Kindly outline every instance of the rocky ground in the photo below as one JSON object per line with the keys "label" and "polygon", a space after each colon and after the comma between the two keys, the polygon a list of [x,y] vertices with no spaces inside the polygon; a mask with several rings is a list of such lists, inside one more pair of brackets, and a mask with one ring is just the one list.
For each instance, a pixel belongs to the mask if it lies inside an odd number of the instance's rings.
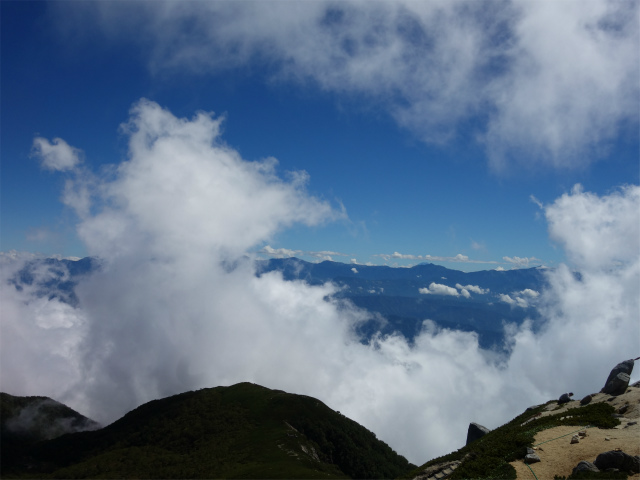
{"label": "rocky ground", "polygon": [[[640,396],[640,388],[630,386],[625,393],[614,397],[610,395],[599,393],[592,398],[591,403],[606,402],[614,407],[619,414],[621,424],[613,429],[588,428],[586,437],[580,438],[579,443],[571,444],[572,435],[584,429],[573,426],[561,426],[542,431],[535,436],[534,447],[541,461],[528,466],[521,460],[512,463],[517,472],[517,479],[553,479],[555,475],[566,476],[570,475],[574,467],[582,460],[593,462],[599,453],[619,449],[632,456],[640,455]],[[542,416],[554,414],[580,406],[580,401],[576,400],[568,403],[556,410],[557,406],[552,404],[547,412],[542,412]],[[640,474],[633,474],[629,479],[640,479]]]}

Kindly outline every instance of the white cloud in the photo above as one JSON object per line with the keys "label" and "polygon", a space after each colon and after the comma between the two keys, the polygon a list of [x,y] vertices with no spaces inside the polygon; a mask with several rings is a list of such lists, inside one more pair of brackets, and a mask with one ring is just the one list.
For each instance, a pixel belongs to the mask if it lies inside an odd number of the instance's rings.
{"label": "white cloud", "polygon": [[354,267],[350,269],[352,270],[351,271],[355,274],[359,273],[358,272],[358,270]]}
{"label": "white cloud", "polygon": [[461,290],[464,289],[479,294],[485,294],[489,292],[489,289],[484,289],[478,286],[474,285],[469,285],[463,286],[459,284],[456,284],[456,288]]}
{"label": "white cloud", "polygon": [[507,294],[499,294],[498,296],[499,300],[503,302],[513,306],[517,306],[523,308],[528,308],[529,304],[526,299],[520,296],[515,296],[513,297]]}
{"label": "white cloud", "polygon": [[407,254],[402,254],[398,252],[394,252],[393,254],[377,254],[373,256],[380,257],[387,261],[394,259],[399,259],[420,260],[432,262],[450,262],[473,263],[491,264],[498,262],[492,261],[471,260],[468,256],[462,254],[458,254],[452,257],[448,256],[421,255]]}
{"label": "white cloud", "polygon": [[536,291],[531,289],[525,289],[519,292],[522,296],[524,296],[532,298],[536,298],[539,296],[539,292]]}
{"label": "white cloud", "polygon": [[443,284],[439,284],[432,282],[428,288],[420,288],[418,293],[424,294],[445,295],[454,296],[458,296],[460,295],[456,288],[450,287]]}
{"label": "white cloud", "polygon": [[[273,163],[250,163],[217,140],[217,121],[205,114],[180,120],[151,102],[141,102],[132,110],[129,158],[119,166],[116,178],[99,177],[88,187],[91,198],[101,200],[80,219],[79,230],[89,252],[103,258],[103,268],[77,285],[78,309],[46,297],[38,299],[28,287],[19,292],[5,281],[22,266],[25,258],[15,252],[0,256],[0,302],[2,306],[0,346],[0,389],[15,395],[49,395],[102,422],[111,421],[142,402],[191,389],[248,381],[318,398],[362,424],[416,464],[463,446],[468,424],[474,420],[494,429],[532,404],[555,398],[570,388],[578,397],[600,389],[610,369],[621,360],[637,356],[640,274],[637,234],[639,187],[627,187],[603,198],[575,190],[545,209],[553,239],[565,248],[580,276],[566,266],[544,271],[550,286],[535,299],[546,323],[540,329],[507,327],[511,355],[505,359],[479,348],[477,334],[441,329],[428,320],[411,346],[400,336],[378,337],[362,345],[353,328],[369,316],[350,305],[331,299],[335,286],[310,286],[301,281],[285,282],[277,271],[256,277],[246,251],[269,242],[276,232],[296,222],[317,223],[336,215],[328,205],[309,196],[299,182],[287,183],[276,176]],[[460,295],[457,289],[433,283],[433,290]],[[576,232],[591,237],[574,240]]]}
{"label": "white cloud", "polygon": [[498,294],[498,297],[502,302],[507,303],[511,305],[513,305],[516,303],[514,299],[512,299],[510,295],[506,294]]}
{"label": "white cloud", "polygon": [[492,167],[499,170],[514,162],[529,166],[541,163],[559,168],[574,167],[597,159],[627,121],[638,121],[638,3],[593,0],[585,4],[573,2],[479,2],[455,0],[446,2],[385,1],[368,2],[306,2],[293,8],[288,2],[92,2],[79,8],[58,4],[60,24],[67,25],[74,18],[86,28],[99,29],[115,41],[135,42],[144,50],[151,72],[168,71],[217,72],[245,67],[256,62],[269,66],[270,80],[311,85],[336,94],[355,94],[377,103],[399,123],[426,141],[440,143],[456,138],[471,119],[479,125],[475,134],[485,146]]}
{"label": "white cloud", "polygon": [[348,256],[347,254],[339,253],[341,252],[329,251],[306,251],[308,252],[303,252],[307,255],[325,260],[333,261],[332,258],[334,256]]}
{"label": "white cloud", "polygon": [[599,197],[593,193],[585,192],[580,185],[576,185],[570,194],[564,194],[545,210],[549,226],[550,238],[559,243],[569,254],[570,260],[577,265],[585,265],[592,269],[609,269],[624,261],[637,251],[640,237],[640,221],[637,207],[640,202],[640,188],[636,185],[625,186],[605,197]]}
{"label": "white cloud", "polygon": [[516,256],[512,257],[504,256],[503,259],[505,262],[513,264],[514,268],[529,268],[530,263],[539,262],[541,260],[534,257],[520,257]]}
{"label": "white cloud", "polygon": [[571,2],[518,2],[519,21],[513,23],[513,48],[509,54],[512,61],[508,74],[498,79],[493,86],[492,96],[499,113],[489,121],[487,132],[487,145],[493,164],[498,167],[504,162],[514,160],[525,146],[531,149],[527,156],[558,167],[580,165],[598,156],[600,150],[615,136],[620,120],[627,118],[637,119],[637,112],[632,112],[630,104],[637,104],[639,71],[637,54],[638,34],[638,3],[595,1],[584,5]]}
{"label": "white cloud", "polygon": [[511,295],[505,294],[498,294],[499,300],[503,302],[514,306],[518,306],[523,308],[527,308],[533,304],[535,304],[535,300],[540,296],[539,292],[531,289],[523,289],[525,290],[512,292]]}
{"label": "white cloud", "polygon": [[257,252],[264,254],[277,258],[288,258],[297,256],[303,253],[302,251],[283,248],[274,249],[268,244]]}
{"label": "white cloud", "polygon": [[82,151],[69,145],[65,141],[60,138],[55,138],[50,143],[47,139],[40,137],[36,137],[33,142],[32,151],[32,156],[38,157],[41,161],[42,167],[48,170],[55,171],[63,171],[72,169],[78,165],[81,161]]}

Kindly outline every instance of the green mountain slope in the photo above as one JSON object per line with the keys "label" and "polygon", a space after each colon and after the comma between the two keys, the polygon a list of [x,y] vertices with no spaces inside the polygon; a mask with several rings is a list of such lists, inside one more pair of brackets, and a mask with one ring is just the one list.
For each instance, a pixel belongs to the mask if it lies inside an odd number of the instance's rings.
{"label": "green mountain slope", "polygon": [[21,475],[54,478],[344,478],[395,478],[415,468],[369,431],[313,398],[269,389],[251,383],[243,383],[228,387],[219,387],[189,392],[144,404],[107,427],[96,431],[71,434],[37,444],[29,452],[31,470],[23,470]]}
{"label": "green mountain slope", "polygon": [[67,433],[98,429],[100,425],[63,404],[46,397],[37,396],[21,397],[0,392],[0,465],[2,465],[2,475],[17,468],[20,460],[32,446],[38,442],[55,438]]}

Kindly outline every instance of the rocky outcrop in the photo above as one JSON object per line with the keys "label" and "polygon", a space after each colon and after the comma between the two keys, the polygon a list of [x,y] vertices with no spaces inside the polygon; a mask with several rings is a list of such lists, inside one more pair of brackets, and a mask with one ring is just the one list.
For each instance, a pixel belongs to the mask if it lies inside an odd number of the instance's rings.
{"label": "rocky outcrop", "polygon": [[470,443],[479,439],[485,435],[490,432],[490,429],[476,423],[470,423],[468,430],[466,445],[469,445]]}
{"label": "rocky outcrop", "polygon": [[618,470],[630,473],[640,473],[640,456],[633,456],[621,451],[613,450],[599,454],[594,462],[595,466],[602,471],[612,468],[618,469]]}
{"label": "rocky outcrop", "polygon": [[454,461],[450,462],[444,462],[439,464],[433,465],[427,468],[414,478],[413,480],[443,480],[453,473],[453,471],[463,462],[459,461]]}
{"label": "rocky outcrop", "polygon": [[603,394],[604,393],[616,396],[625,393],[630,381],[630,376],[625,373],[618,373],[617,376],[610,380],[607,384],[603,390]]}
{"label": "rocky outcrop", "polygon": [[605,385],[601,391],[603,393],[614,395],[619,395],[625,392],[629,384],[629,380],[634,366],[634,358],[621,362],[612,369],[605,383]]}

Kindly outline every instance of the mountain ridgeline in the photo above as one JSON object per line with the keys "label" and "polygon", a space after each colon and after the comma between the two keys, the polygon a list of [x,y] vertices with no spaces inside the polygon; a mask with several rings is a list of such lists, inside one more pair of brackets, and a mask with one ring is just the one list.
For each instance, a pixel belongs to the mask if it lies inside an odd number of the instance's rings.
{"label": "mountain ridgeline", "polygon": [[[228,387],[217,387],[188,392],[144,404],[110,425],[98,430],[66,434],[50,440],[38,441],[38,428],[34,426],[34,437],[30,443],[11,450],[13,437],[3,438],[2,459],[2,476],[26,478],[352,478],[396,478],[416,468],[364,427],[331,409],[315,398],[273,390],[250,383],[241,383]],[[3,395],[3,403],[17,398]],[[2,423],[4,432],[7,422],[4,413]]]}
{"label": "mountain ridgeline", "polygon": [[[328,261],[313,264],[296,258],[256,260],[256,275],[260,276],[273,271],[280,271],[286,281],[301,280],[311,285],[321,285],[330,281],[339,287],[335,297],[349,300],[355,305],[371,313],[370,319],[357,328],[362,340],[367,343],[376,334],[400,333],[410,342],[421,332],[424,320],[430,320],[441,327],[478,333],[480,347],[501,349],[504,338],[503,323],[521,324],[527,318],[533,320],[533,329],[538,327],[537,297],[545,284],[544,270],[535,268],[501,271],[493,270],[463,272],[432,264],[422,264],[409,268],[397,268],[385,266],[354,265]],[[100,260],[88,257],[77,261],[50,258],[31,260],[9,281],[16,289],[31,288],[37,296],[55,298],[76,307],[80,305],[74,289],[85,277],[100,269]]]}
{"label": "mountain ridgeline", "polygon": [[[367,311],[382,315],[387,322],[381,322],[372,315],[371,320],[360,327],[359,332],[365,341],[378,332],[383,334],[400,333],[410,341],[420,332],[424,320],[429,319],[441,327],[476,332],[482,347],[500,347],[503,340],[503,322],[520,324],[526,319],[540,320],[536,306],[537,296],[545,284],[544,270],[539,268],[518,269],[501,271],[493,270],[463,272],[432,264],[422,264],[407,268],[347,264],[329,261],[311,263],[295,258],[285,258],[257,262],[258,276],[273,271],[280,271],[286,281],[302,280],[311,285],[320,285],[330,281],[339,287],[336,297],[345,298]],[[433,284],[441,288],[433,290],[428,287]]]}

